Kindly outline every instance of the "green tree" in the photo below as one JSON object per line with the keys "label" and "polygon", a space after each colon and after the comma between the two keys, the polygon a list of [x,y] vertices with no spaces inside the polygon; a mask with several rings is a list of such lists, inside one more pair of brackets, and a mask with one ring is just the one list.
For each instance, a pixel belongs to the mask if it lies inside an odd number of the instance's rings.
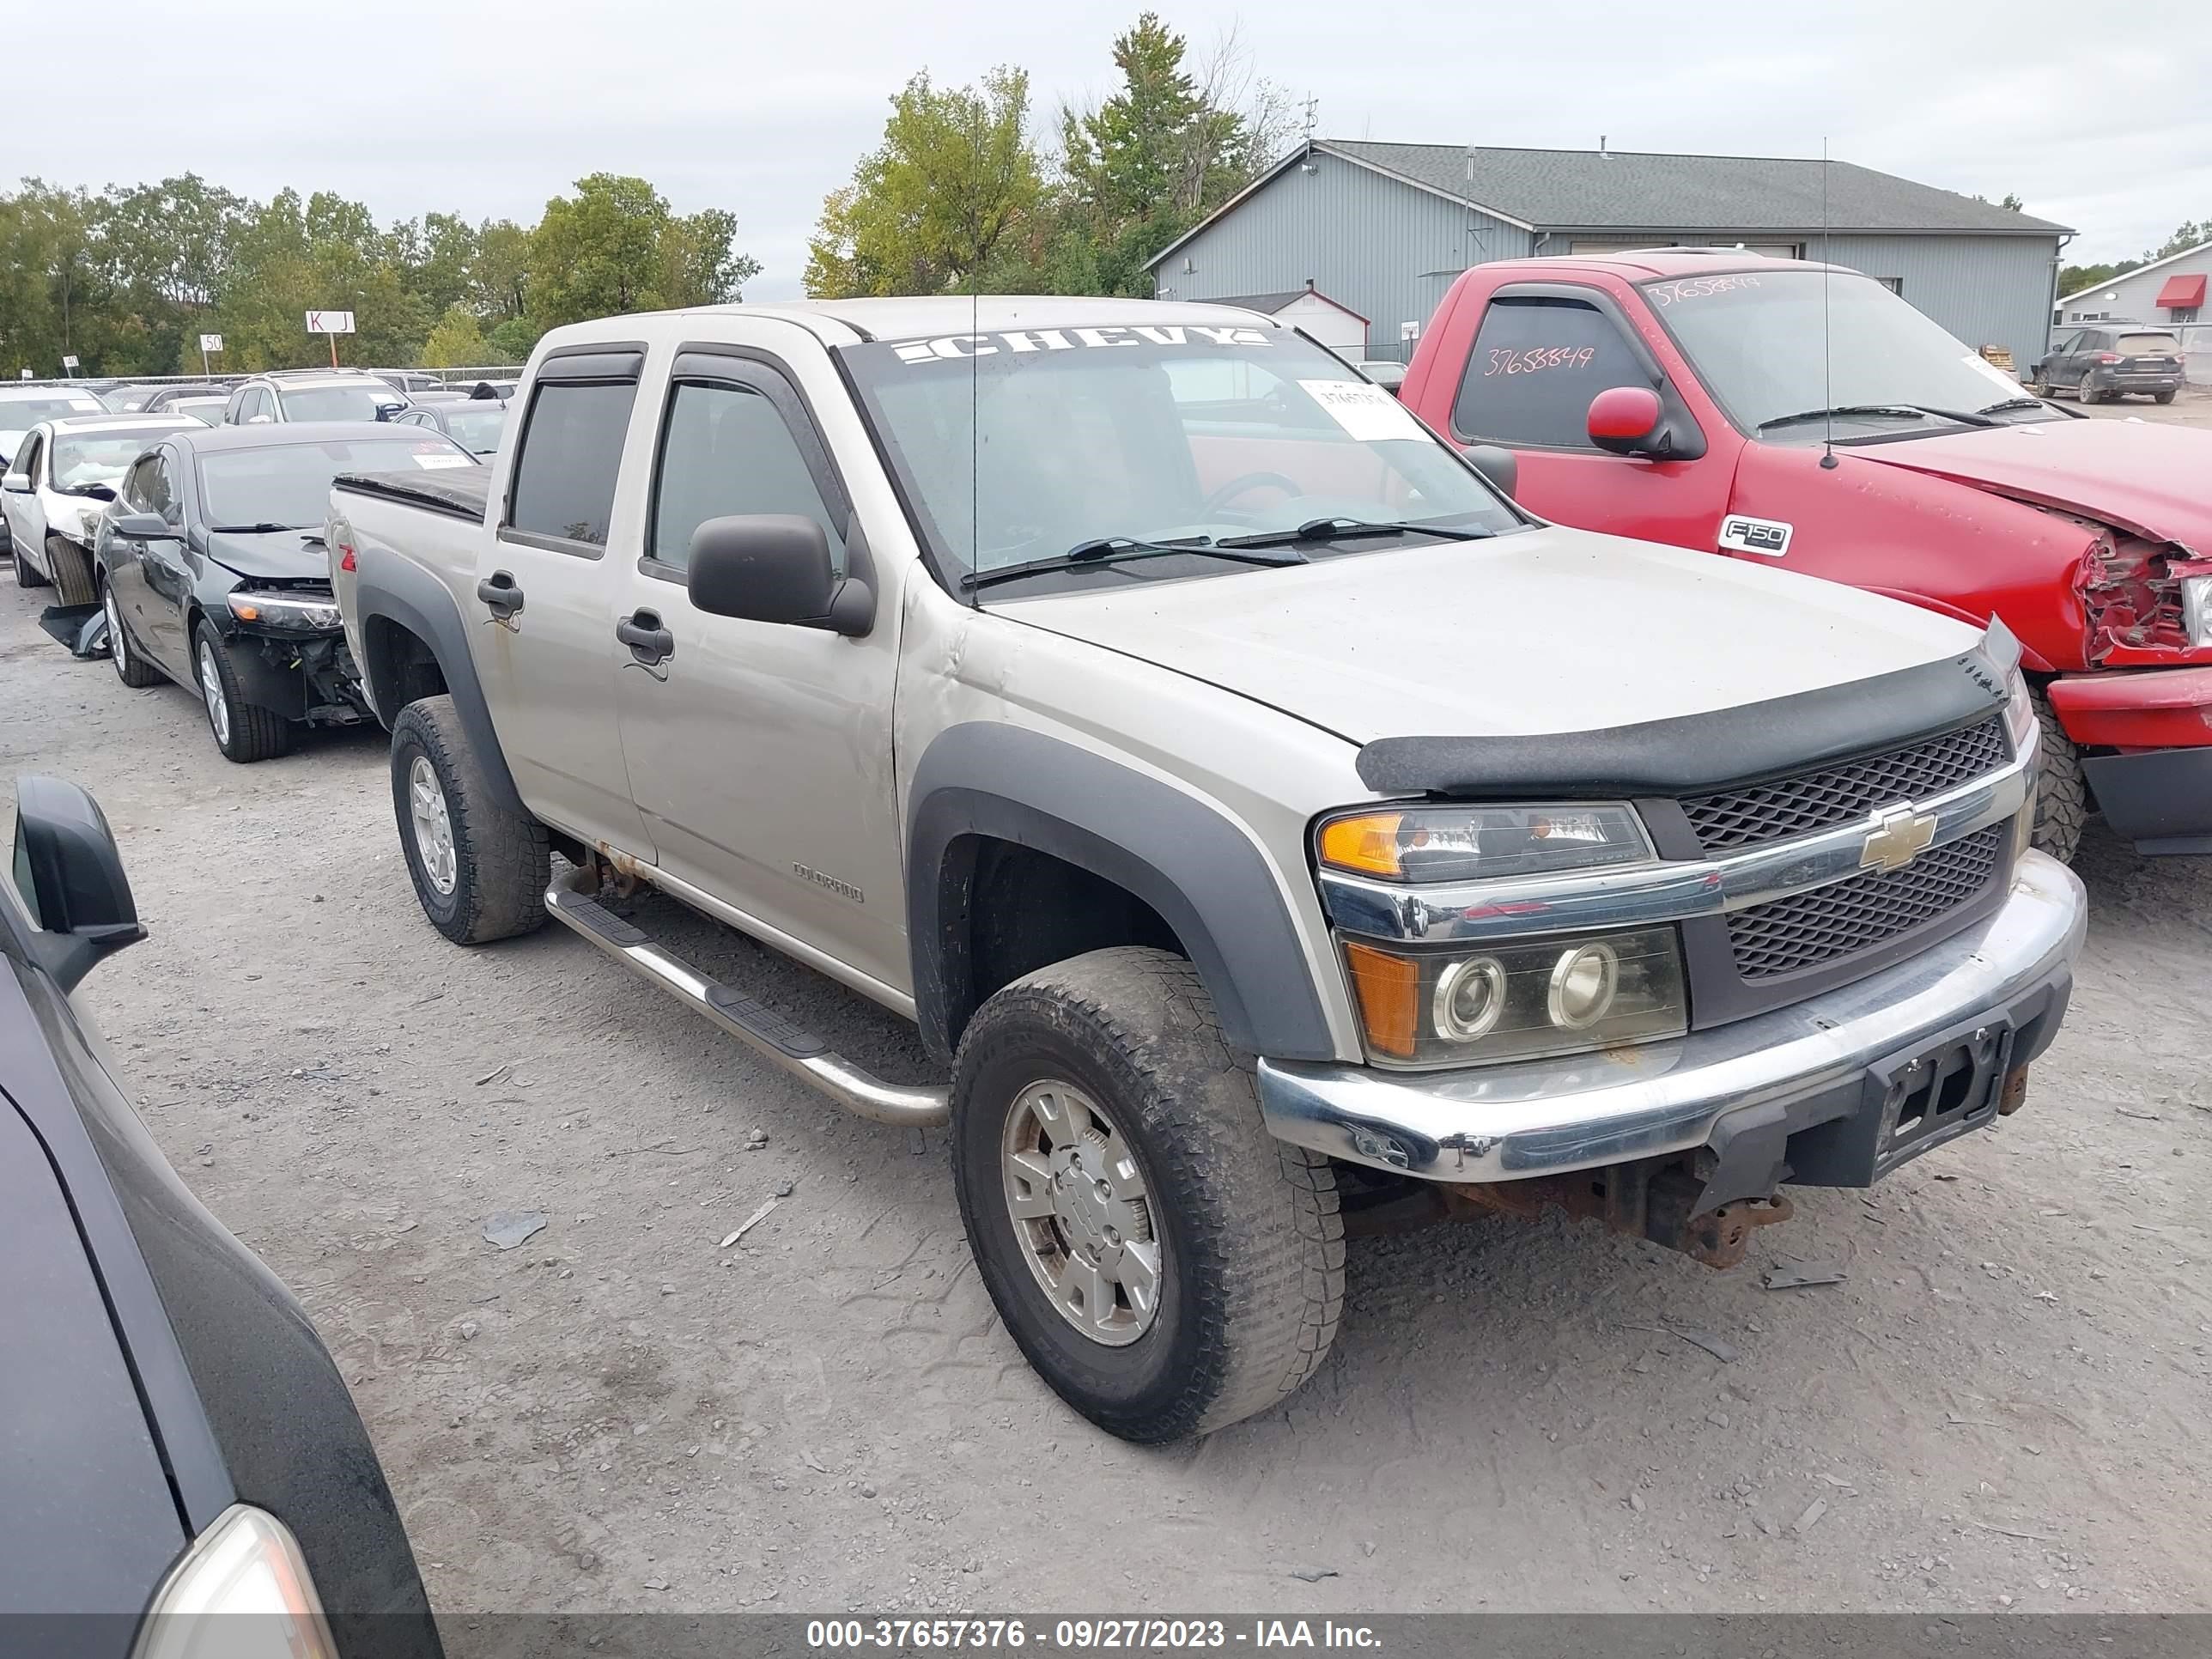
{"label": "green tree", "polygon": [[576,181],[574,196],[551,199],[530,240],[526,276],[527,314],[539,331],[573,321],[630,312],[721,302],[737,296],[739,285],[760,269],[757,262],[732,249],[736,217],[719,210],[679,218],[645,179],[599,173]]}
{"label": "green tree", "polygon": [[488,337],[488,363],[506,366],[520,365],[526,360],[542,331],[524,316],[514,316],[503,320],[492,329]]}
{"label": "green tree", "polygon": [[480,366],[491,362],[491,350],[475,314],[459,303],[451,306],[425,341],[420,356],[422,367],[435,368]]}
{"label": "green tree", "polygon": [[1000,68],[988,72],[976,88],[939,88],[920,72],[895,96],[881,146],[861,159],[849,183],[827,198],[811,245],[805,280],[808,293],[819,296],[927,293],[966,289],[980,278],[1005,248],[1017,244],[1043,198],[1042,171],[1028,131],[1028,76],[1019,69]]}

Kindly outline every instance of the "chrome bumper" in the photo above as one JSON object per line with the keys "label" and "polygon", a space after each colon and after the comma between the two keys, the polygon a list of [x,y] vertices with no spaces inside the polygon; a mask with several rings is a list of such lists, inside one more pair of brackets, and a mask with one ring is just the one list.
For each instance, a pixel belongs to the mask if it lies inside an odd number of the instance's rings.
{"label": "chrome bumper", "polygon": [[1429,1179],[1474,1182],[1510,1181],[1608,1164],[1702,1146],[1728,1115],[1855,1085],[1866,1066],[1963,1023],[1994,1018],[2066,981],[2086,933],[2086,894],[2073,872],[2044,854],[2028,852],[2016,869],[2006,902],[1992,916],[1891,969],[1800,1004],[1672,1041],[1554,1060],[1426,1074],[1397,1074],[1353,1065],[1260,1060],[1257,1077],[1264,1118],[1275,1137],[1347,1161]]}

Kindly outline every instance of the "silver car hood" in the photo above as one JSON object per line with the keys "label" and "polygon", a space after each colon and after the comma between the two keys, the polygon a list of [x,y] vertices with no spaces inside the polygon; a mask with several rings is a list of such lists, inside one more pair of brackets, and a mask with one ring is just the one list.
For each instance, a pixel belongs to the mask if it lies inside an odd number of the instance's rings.
{"label": "silver car hood", "polygon": [[1224,568],[1218,576],[1166,581],[1099,570],[1095,591],[988,604],[994,613],[1157,664],[1272,706],[1358,744],[1394,735],[1535,735],[1598,730],[1735,707],[1869,678],[1962,653],[1976,645],[1978,630],[1919,608],[1841,586],[1718,556],[1551,526],[1486,541],[1352,553],[1281,570]]}

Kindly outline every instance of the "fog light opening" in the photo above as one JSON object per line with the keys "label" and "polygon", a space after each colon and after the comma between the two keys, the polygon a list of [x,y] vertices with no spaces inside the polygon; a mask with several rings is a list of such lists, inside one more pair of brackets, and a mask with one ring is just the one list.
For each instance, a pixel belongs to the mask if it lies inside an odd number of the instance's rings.
{"label": "fog light opening", "polygon": [[1507,979],[1505,966],[1495,957],[1481,957],[1450,964],[1439,977],[1432,999],[1432,1018],[1437,1035],[1454,1042],[1472,1042],[1488,1034],[1498,1023],[1506,1005]]}
{"label": "fog light opening", "polygon": [[1619,957],[1612,945],[1595,942],[1563,951],[1551,972],[1547,997],[1547,1014],[1554,1027],[1577,1031],[1597,1023],[1610,1011],[1619,988]]}

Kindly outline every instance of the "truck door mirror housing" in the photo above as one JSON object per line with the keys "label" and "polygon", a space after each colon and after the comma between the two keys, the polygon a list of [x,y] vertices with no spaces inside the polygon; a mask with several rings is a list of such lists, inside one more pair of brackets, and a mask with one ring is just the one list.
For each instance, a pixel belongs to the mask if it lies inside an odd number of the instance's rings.
{"label": "truck door mirror housing", "polygon": [[1517,458],[1513,451],[1500,446],[1479,444],[1468,447],[1462,453],[1469,464],[1506,498],[1513,499],[1517,487]]}
{"label": "truck door mirror housing", "polygon": [[785,514],[722,516],[702,522],[692,534],[685,579],[691,605],[707,613],[763,623],[818,627],[851,636],[866,633],[873,620],[873,593],[855,577],[838,578],[823,526],[811,518]]}
{"label": "truck door mirror housing", "polygon": [[1658,394],[1645,386],[1626,386],[1609,388],[1597,394],[1589,405],[1586,421],[1588,434],[1594,444],[1616,453],[1642,453],[1662,422],[1663,411]]}
{"label": "truck door mirror housing", "polygon": [[33,949],[40,964],[67,990],[75,986],[100,958],[145,937],[115,840],[96,802],[79,787],[50,777],[25,775],[16,783],[16,823],[11,868],[13,881],[36,931]]}

